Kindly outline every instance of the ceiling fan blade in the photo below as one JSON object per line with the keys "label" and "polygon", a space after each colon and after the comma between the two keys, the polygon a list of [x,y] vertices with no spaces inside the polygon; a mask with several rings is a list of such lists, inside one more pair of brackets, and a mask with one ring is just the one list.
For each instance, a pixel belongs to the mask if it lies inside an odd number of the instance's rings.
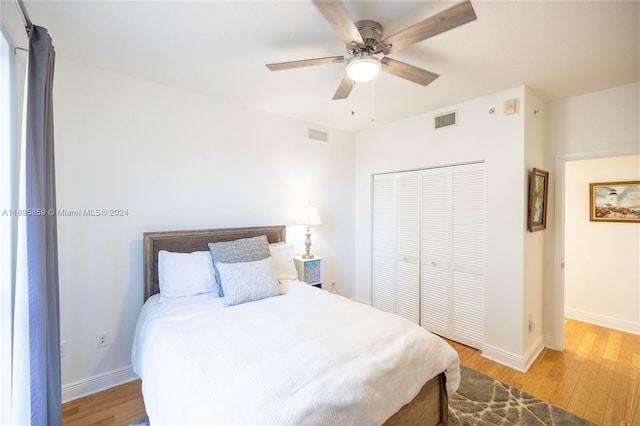
{"label": "ceiling fan blade", "polygon": [[359,46],[364,48],[365,44],[360,33],[341,1],[334,1],[314,0],[313,2],[329,23],[330,23],[334,30],[345,44],[346,46],[350,47],[354,41]]}
{"label": "ceiling fan blade", "polygon": [[322,65],[334,63],[339,63],[344,61],[344,56],[335,56],[331,57],[318,58],[286,62],[267,64],[265,65],[272,71],[277,71],[311,66]]}
{"label": "ceiling fan blade", "polygon": [[352,80],[346,73],[338,88],[334,95],[333,100],[346,99],[355,85],[355,81]]}
{"label": "ceiling fan blade", "polygon": [[431,72],[400,61],[385,57],[380,60],[383,64],[382,71],[411,81],[421,85],[426,86],[439,77],[439,75]]}
{"label": "ceiling fan blade", "polygon": [[434,36],[472,21],[476,19],[476,15],[471,2],[467,0],[407,28],[397,33],[386,38],[380,42],[383,45],[389,45],[381,51],[386,55],[404,48]]}

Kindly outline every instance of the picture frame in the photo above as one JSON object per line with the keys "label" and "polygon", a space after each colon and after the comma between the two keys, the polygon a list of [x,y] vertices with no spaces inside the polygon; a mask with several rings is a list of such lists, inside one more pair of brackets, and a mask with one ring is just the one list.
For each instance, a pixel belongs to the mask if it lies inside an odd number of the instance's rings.
{"label": "picture frame", "polygon": [[529,189],[528,230],[532,232],[540,231],[546,229],[547,203],[547,199],[549,183],[549,172],[534,167],[530,176]]}
{"label": "picture frame", "polygon": [[622,181],[618,182],[611,182],[591,183],[589,186],[590,198],[590,221],[595,222],[615,222],[640,223],[640,181]]}

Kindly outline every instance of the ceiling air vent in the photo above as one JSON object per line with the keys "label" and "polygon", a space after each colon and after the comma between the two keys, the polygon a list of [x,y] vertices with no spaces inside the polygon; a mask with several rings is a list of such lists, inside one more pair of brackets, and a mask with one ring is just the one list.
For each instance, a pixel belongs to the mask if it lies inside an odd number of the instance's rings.
{"label": "ceiling air vent", "polygon": [[321,131],[312,129],[308,129],[308,138],[326,142],[328,141],[328,133],[326,132]]}
{"label": "ceiling air vent", "polygon": [[434,129],[438,129],[455,125],[457,124],[457,111],[442,114],[434,117]]}

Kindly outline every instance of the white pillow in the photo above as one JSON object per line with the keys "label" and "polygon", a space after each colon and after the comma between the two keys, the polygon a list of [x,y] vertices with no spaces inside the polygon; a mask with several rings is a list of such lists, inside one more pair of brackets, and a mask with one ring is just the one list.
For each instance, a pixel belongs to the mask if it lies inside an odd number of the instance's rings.
{"label": "white pillow", "polygon": [[293,259],[292,249],[292,245],[288,244],[271,244],[269,247],[273,263],[274,274],[277,280],[297,280],[298,276]]}
{"label": "white pillow", "polygon": [[200,251],[189,253],[178,253],[162,250],[158,252],[158,266],[159,284],[161,296],[165,298],[191,296],[199,294],[212,292],[218,289],[214,276],[215,276],[211,255],[209,251]]}
{"label": "white pillow", "polygon": [[264,259],[250,262],[226,263],[217,263],[216,265],[221,279],[221,283],[224,294],[224,302],[225,306],[230,306],[280,295],[282,294],[279,285],[274,276],[271,257],[268,257]]}

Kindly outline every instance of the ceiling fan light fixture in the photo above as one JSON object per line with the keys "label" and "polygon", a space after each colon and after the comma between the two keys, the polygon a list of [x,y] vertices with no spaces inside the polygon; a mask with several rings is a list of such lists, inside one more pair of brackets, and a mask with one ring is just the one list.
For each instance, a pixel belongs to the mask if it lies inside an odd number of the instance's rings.
{"label": "ceiling fan light fixture", "polygon": [[365,56],[363,57],[357,57],[350,60],[346,66],[346,73],[353,81],[360,82],[367,82],[372,80],[380,71],[382,66],[380,60],[374,56]]}

